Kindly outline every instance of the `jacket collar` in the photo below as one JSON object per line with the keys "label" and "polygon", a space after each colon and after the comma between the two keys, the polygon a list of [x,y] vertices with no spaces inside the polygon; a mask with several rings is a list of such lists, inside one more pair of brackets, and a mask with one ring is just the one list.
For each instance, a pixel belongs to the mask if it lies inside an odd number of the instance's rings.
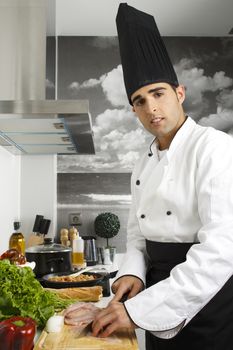
{"label": "jacket collar", "polygon": [[[170,145],[167,153],[166,154],[168,160],[170,159],[177,148],[178,147],[180,146],[189,138],[193,131],[196,125],[196,123],[192,118],[188,117],[187,118],[183,124],[177,132],[174,137]],[[156,146],[157,148],[156,141],[156,137],[153,142],[150,146],[150,150],[152,150],[152,153],[155,154],[157,153]]]}

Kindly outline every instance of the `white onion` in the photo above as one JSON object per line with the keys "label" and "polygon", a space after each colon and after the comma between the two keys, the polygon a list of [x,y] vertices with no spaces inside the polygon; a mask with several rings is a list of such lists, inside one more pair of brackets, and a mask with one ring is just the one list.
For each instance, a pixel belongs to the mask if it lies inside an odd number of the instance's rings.
{"label": "white onion", "polygon": [[60,332],[64,324],[64,316],[60,315],[55,315],[51,317],[47,320],[46,327],[47,332],[52,333]]}

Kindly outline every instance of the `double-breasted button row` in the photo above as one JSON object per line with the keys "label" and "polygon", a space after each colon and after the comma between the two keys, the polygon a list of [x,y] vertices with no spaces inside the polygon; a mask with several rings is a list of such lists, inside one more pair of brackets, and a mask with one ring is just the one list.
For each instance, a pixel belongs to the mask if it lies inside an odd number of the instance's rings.
{"label": "double-breasted button row", "polygon": [[[166,213],[167,215],[171,215],[173,213],[171,211],[167,211]],[[141,214],[141,216],[139,216],[143,219],[147,216],[145,214]]]}

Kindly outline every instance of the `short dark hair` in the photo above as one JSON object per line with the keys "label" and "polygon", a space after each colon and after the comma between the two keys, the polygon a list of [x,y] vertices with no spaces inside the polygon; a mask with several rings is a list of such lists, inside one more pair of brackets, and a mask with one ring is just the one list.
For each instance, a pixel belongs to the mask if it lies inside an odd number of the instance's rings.
{"label": "short dark hair", "polygon": [[173,84],[169,84],[174,91],[176,92],[176,88],[179,86]]}

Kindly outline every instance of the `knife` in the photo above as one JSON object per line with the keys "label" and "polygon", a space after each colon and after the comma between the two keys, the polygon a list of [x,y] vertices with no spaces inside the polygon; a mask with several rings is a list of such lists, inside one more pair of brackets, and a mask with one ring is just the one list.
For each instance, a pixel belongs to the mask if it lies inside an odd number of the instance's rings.
{"label": "knife", "polygon": [[44,216],[42,215],[36,215],[35,222],[34,221],[33,231],[32,229],[33,233],[34,233],[36,234],[40,232],[40,226],[42,219],[43,221]]}
{"label": "knife", "polygon": [[79,334],[77,334],[78,339],[79,338],[86,337],[87,335],[87,333],[92,332],[92,325],[93,321],[90,322],[90,323],[84,326],[81,330]]}
{"label": "knife", "polygon": [[45,235],[47,234],[51,223],[51,220],[47,219],[42,219],[40,223],[39,230],[40,234]]}

